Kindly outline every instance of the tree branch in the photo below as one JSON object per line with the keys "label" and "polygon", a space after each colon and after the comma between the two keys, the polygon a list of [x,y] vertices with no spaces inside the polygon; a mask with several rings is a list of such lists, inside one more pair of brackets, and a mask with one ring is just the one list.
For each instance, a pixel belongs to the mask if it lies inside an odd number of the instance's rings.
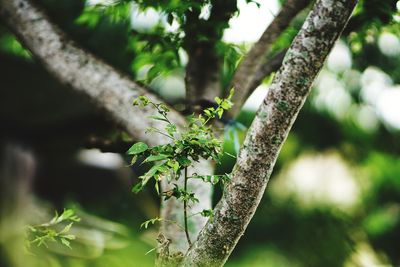
{"label": "tree branch", "polygon": [[228,110],[227,116],[232,118],[239,112],[248,95],[251,90],[252,80],[255,75],[259,70],[261,66],[265,63],[265,55],[280,35],[289,25],[293,18],[311,2],[310,0],[286,0],[279,13],[264,32],[258,42],[254,44],[252,48],[245,57],[237,69],[233,77],[229,88],[235,87],[235,93],[231,101],[235,104],[232,109]]}
{"label": "tree branch", "polygon": [[[220,95],[220,59],[215,46],[218,40],[222,37],[223,29],[227,27],[229,19],[236,10],[236,1],[229,2],[222,0],[213,0],[210,18],[205,20],[199,18],[200,13],[200,9],[195,8],[186,13],[186,22],[183,26],[185,32],[184,47],[188,53],[189,61],[186,70],[186,99],[187,107],[190,112],[196,111],[195,108],[204,100],[210,102],[214,102],[214,97]],[[190,179],[188,182],[189,191],[193,191],[200,202],[191,207],[190,213],[195,214],[212,207],[212,186],[197,179]],[[188,248],[188,243],[186,240],[185,233],[174,224],[161,222],[161,233],[166,234],[166,238],[170,240],[169,247],[169,254],[172,255],[178,252],[186,252]],[[168,202],[162,202],[161,217],[167,217],[171,220],[179,222],[183,225],[183,207],[182,203],[171,198]],[[214,171],[214,166],[209,161],[201,160],[188,169],[190,175],[197,173],[205,173],[212,174]],[[189,223],[189,227],[190,237],[195,239],[207,221],[205,217],[199,215],[189,218],[197,223]],[[159,259],[161,266],[165,265],[168,259]],[[158,252],[158,257],[165,257],[165,253],[162,253],[162,248]],[[164,184],[165,188],[173,189],[171,185]],[[183,187],[183,184],[178,185]]]}
{"label": "tree branch", "polygon": [[249,90],[246,95],[245,98],[246,99],[250,96],[253,91],[260,85],[265,78],[274,72],[275,72],[281,67],[284,57],[288,50],[289,49],[284,49],[274,55],[271,59],[267,60],[258,70],[253,77],[249,85]]}
{"label": "tree branch", "polygon": [[[156,102],[163,102],[154,95],[113,68],[89,53],[80,48],[72,41],[67,38],[47,17],[43,12],[28,0],[0,0],[0,15],[13,32],[17,35],[27,49],[42,63],[44,67],[62,83],[66,84],[74,90],[89,97],[97,106],[103,109],[117,124],[121,126],[135,139],[142,140],[152,145],[158,144],[166,141],[156,136],[145,134],[146,128],[150,126],[157,127],[163,126],[160,122],[142,119],[154,113],[151,108],[140,110],[132,108],[132,100],[141,95],[146,95]],[[184,125],[184,118],[177,111],[171,111],[170,117],[177,125]]]}
{"label": "tree branch", "polygon": [[294,40],[285,58],[282,66],[275,76],[267,96],[257,113],[255,118],[248,132],[232,174],[232,179],[225,189],[223,197],[217,205],[214,212],[214,216],[207,224],[183,260],[181,266],[222,266],[229,256],[251,220],[262,197],[280,150],[309,92],[313,81],[323,65],[324,61],[346,24],[358,0],[319,0],[307,18],[302,28]]}
{"label": "tree branch", "polygon": [[221,68],[221,57],[217,52],[216,45],[223,35],[223,30],[229,26],[229,20],[237,9],[236,1],[212,0],[211,3],[212,7],[210,12],[210,17],[206,20],[199,18],[201,10],[196,8],[187,12],[184,27],[185,32],[184,47],[188,53],[189,59],[186,69],[186,74],[185,78],[186,84],[186,99],[189,109],[193,104],[197,104],[204,100],[213,102],[215,97],[221,94],[220,74]]}
{"label": "tree branch", "polygon": [[[190,179],[188,182],[189,191],[194,192],[196,196],[200,201],[199,203],[191,204],[189,208],[189,214],[195,214],[200,212],[205,209],[210,209],[212,206],[212,186],[197,179]],[[170,240],[169,249],[170,255],[181,253],[185,253],[189,247],[186,238],[185,232],[176,225],[168,222],[161,222],[161,226],[160,231],[166,238]],[[168,218],[168,220],[177,222],[181,225],[184,225],[183,203],[173,198],[172,198],[167,201],[162,201],[161,206],[161,218]],[[207,222],[207,218],[200,216],[193,216],[189,218],[189,233],[192,239],[195,240],[201,230]],[[213,173],[214,167],[209,161],[201,160],[199,162],[195,162],[191,168],[188,168],[188,175],[191,176],[196,173]],[[173,189],[173,185],[169,184],[163,179],[162,184],[164,191]],[[181,187],[183,187],[182,176],[176,183]],[[160,262],[168,262],[168,259],[164,259]],[[167,256],[161,254],[157,256]]]}
{"label": "tree branch", "polygon": [[[146,95],[155,102],[163,102],[142,87],[92,55],[80,48],[63,34],[60,29],[53,24],[42,11],[28,0],[0,0],[0,15],[10,28],[19,38],[27,49],[41,62],[46,69],[62,83],[69,85],[71,89],[88,97],[118,124],[130,134],[134,139],[143,141],[152,146],[168,142],[167,138],[162,136],[146,134],[145,132],[148,127],[162,128],[166,126],[161,122],[144,118],[155,113],[151,108],[137,109],[132,108],[132,100],[141,95]],[[203,200],[198,204],[192,205],[190,212],[194,213],[211,207],[211,185],[201,185],[197,182],[189,185],[198,198]],[[161,213],[165,220],[182,222],[180,215],[182,210],[181,204],[174,200],[163,202]],[[182,251],[186,251],[188,245],[181,246],[179,236],[181,231],[175,229],[171,226],[163,224],[162,231],[174,241],[173,246]],[[191,234],[194,238],[205,224],[206,220],[200,216],[190,217]],[[169,118],[174,124],[181,126],[185,124],[183,116],[171,108]],[[206,173],[211,173],[212,169],[211,164],[204,162],[197,166],[198,170],[191,172]],[[167,184],[163,182],[163,191],[167,190]]]}

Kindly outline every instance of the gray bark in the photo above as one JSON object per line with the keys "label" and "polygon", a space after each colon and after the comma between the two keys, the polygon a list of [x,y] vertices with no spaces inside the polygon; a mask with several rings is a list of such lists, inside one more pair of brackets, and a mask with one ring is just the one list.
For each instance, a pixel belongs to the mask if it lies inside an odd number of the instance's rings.
{"label": "gray bark", "polygon": [[309,92],[313,81],[322,67],[326,57],[345,26],[358,0],[319,0],[307,18],[302,28],[294,40],[285,57],[282,66],[274,78],[268,94],[258,111],[245,139],[243,147],[240,152],[233,172],[231,181],[224,190],[224,194],[214,211],[214,216],[200,233],[198,238],[182,261],[181,266],[222,266],[226,261],[252,218],[265,190],[274,165],[280,150]]}
{"label": "gray bark", "polygon": [[255,74],[252,79],[250,84],[249,85],[249,90],[245,98],[246,100],[253,92],[262,82],[265,78],[274,72],[275,72],[281,67],[282,63],[282,62],[287,51],[287,49],[283,49],[283,50],[274,55],[273,57],[263,64]]}
{"label": "gray bark", "polygon": [[[133,137],[153,145],[166,141],[166,139],[145,134],[146,128],[150,126],[161,126],[160,122],[142,119],[154,113],[151,108],[140,110],[132,106],[133,99],[141,95],[147,95],[156,102],[163,102],[154,95],[113,68],[89,53],[79,48],[75,43],[70,40],[49,20],[45,14],[28,0],[0,0],[0,15],[13,32],[17,35],[26,48],[42,63],[45,68],[61,82],[68,85],[74,90],[87,96],[99,107],[104,110],[115,122],[121,126]],[[173,110],[170,114],[171,119],[179,125],[184,125],[184,118],[178,113]]]}
{"label": "gray bark", "polygon": [[[168,222],[162,222],[160,232],[162,234],[170,241],[169,246],[169,257],[180,252],[183,254],[187,251],[189,247],[184,231],[175,224]],[[189,210],[189,215],[200,212],[205,209],[212,209],[212,186],[198,179],[190,179],[188,182],[188,187],[189,191],[195,192],[196,197],[201,201],[195,205],[191,204]],[[183,204],[181,201],[177,201],[174,197],[165,202],[162,200],[161,207],[161,218],[167,218],[170,220],[178,222],[183,227]],[[196,216],[190,217],[189,226],[189,232],[192,242],[196,239],[199,233],[206,223],[208,219],[197,214]],[[194,173],[201,174],[212,174],[214,170],[214,166],[208,161],[202,160],[199,162],[194,164],[188,171],[189,176]],[[174,186],[164,183],[164,187],[166,190],[170,189]],[[181,177],[180,184],[183,188],[183,177]],[[163,259],[163,261],[168,260],[170,259]]]}
{"label": "gray bark", "polygon": [[251,49],[240,64],[235,73],[230,84],[230,88],[234,87],[236,91],[231,101],[236,104],[227,112],[229,117],[234,117],[239,111],[245,101],[251,90],[252,82],[253,78],[265,62],[265,56],[275,42],[282,33],[289,25],[292,20],[301,11],[312,1],[308,0],[286,0],[279,13],[264,32],[259,40]]}
{"label": "gray bark", "polygon": [[[186,22],[184,26],[185,35],[183,47],[187,50],[189,61],[186,67],[185,83],[186,85],[186,103],[188,111],[196,113],[205,108],[201,103],[213,103],[216,96],[220,96],[221,91],[220,78],[221,59],[216,50],[216,43],[222,36],[220,25],[228,21],[236,9],[236,3],[222,0],[213,0],[210,18],[206,21],[199,18],[200,10],[194,9],[186,14]],[[161,229],[161,233],[168,233],[165,237],[171,241],[168,250],[169,257],[174,257],[178,252],[185,253],[189,247],[184,232],[175,225],[168,223],[162,223]],[[211,185],[196,179],[191,179],[188,181],[189,191],[195,190],[196,196],[200,199],[200,203],[195,205],[191,210],[189,214],[194,214],[200,212],[205,209],[211,209],[211,200],[213,189]],[[183,204],[174,200],[176,208],[172,209],[166,207],[162,209],[162,217],[168,217],[179,222],[183,221]],[[189,168],[189,176],[193,173],[202,174],[210,174],[214,173],[214,167],[212,163],[203,159],[202,161]],[[200,231],[204,226],[208,219],[198,215],[194,217],[198,223],[196,224],[189,223],[190,237],[192,241],[196,239]],[[166,257],[166,253],[162,253],[163,248],[160,246],[159,256],[164,258],[157,261],[158,265],[162,266],[166,264],[170,265],[177,260]],[[209,36],[209,40],[198,40],[201,35]]]}
{"label": "gray bark", "polygon": [[[88,97],[120,126],[128,132],[134,139],[143,141],[150,145],[157,145],[170,141],[163,136],[144,133],[148,127],[164,128],[164,123],[146,118],[150,115],[154,115],[154,110],[150,108],[143,109],[133,108],[132,100],[141,95],[146,95],[155,102],[163,102],[144,88],[102,61],[79,47],[65,36],[58,27],[53,24],[42,11],[28,0],[0,0],[0,16],[17,36],[23,44],[45,68],[61,82],[68,85],[71,89]],[[209,209],[211,205],[211,191],[210,186],[204,183],[197,182],[190,185],[198,198],[202,200],[200,203],[192,206],[190,214],[203,209]],[[164,219],[173,220],[179,218],[182,211],[181,203],[171,199],[163,204],[161,213]],[[180,237],[181,231],[164,224],[163,229],[165,235],[173,239],[172,249],[186,251],[187,247],[185,239]],[[207,221],[200,216],[190,217],[191,233],[194,239]],[[171,108],[169,115],[170,120],[179,126],[185,125],[185,121],[183,116]],[[213,169],[209,163],[202,163],[198,168],[197,173],[211,173]],[[162,189],[167,190],[165,182]]]}

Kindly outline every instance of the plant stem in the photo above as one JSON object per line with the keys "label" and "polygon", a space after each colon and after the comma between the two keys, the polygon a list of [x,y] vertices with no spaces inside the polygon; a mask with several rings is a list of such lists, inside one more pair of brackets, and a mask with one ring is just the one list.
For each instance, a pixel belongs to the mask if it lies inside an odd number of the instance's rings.
{"label": "plant stem", "polygon": [[151,127],[150,129],[149,127],[149,132],[150,130],[162,135],[163,135],[173,140],[175,139],[169,135],[162,132],[156,128]]}
{"label": "plant stem", "polygon": [[[188,230],[188,224],[187,207],[187,201],[185,198],[184,203],[184,225],[186,237],[189,245],[190,248],[192,244],[190,238]],[[185,168],[184,177],[184,189],[186,193],[187,191],[187,184],[188,178],[187,171],[187,167]]]}

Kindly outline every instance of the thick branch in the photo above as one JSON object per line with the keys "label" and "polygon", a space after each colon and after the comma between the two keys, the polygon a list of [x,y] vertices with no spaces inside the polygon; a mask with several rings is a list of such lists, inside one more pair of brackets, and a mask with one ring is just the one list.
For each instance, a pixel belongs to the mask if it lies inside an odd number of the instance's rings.
{"label": "thick branch", "polygon": [[235,93],[232,100],[235,104],[232,109],[228,111],[228,117],[234,117],[239,111],[246,98],[251,90],[252,80],[255,75],[259,70],[261,66],[265,63],[264,59],[266,54],[271,47],[284,30],[288,27],[293,18],[311,2],[310,0],[286,0],[279,13],[265,31],[257,43],[252,48],[242,61],[235,73],[232,79],[230,86],[235,88]]}
{"label": "thick branch", "polygon": [[249,85],[249,90],[246,95],[245,98],[246,99],[250,96],[253,91],[260,85],[265,78],[274,72],[275,72],[281,67],[284,57],[287,52],[287,49],[283,49],[262,65],[255,74],[252,79],[250,84]]}
{"label": "thick branch", "polygon": [[[97,58],[80,48],[70,40],[53,24],[49,21],[46,15],[28,0],[0,0],[0,15],[22,42],[43,65],[47,70],[61,82],[68,85],[71,89],[89,97],[96,105],[104,110],[112,119],[129,133],[134,139],[143,141],[151,145],[156,145],[170,141],[158,135],[145,134],[147,127],[163,128],[165,125],[160,122],[145,118],[154,113],[153,109],[133,109],[131,100],[141,95],[146,95],[155,102],[163,102],[134,82]],[[203,200],[197,205],[192,205],[191,214],[211,207],[211,189],[209,185],[190,184],[196,196]],[[168,201],[163,203],[161,212],[164,219],[178,222],[183,221],[179,217],[182,210],[179,203],[175,201]],[[163,225],[163,232],[167,237],[173,239],[173,245],[182,251],[187,249],[187,244],[182,247],[179,237],[181,233],[169,225]],[[201,216],[190,217],[191,233],[194,238],[206,222]],[[184,125],[184,118],[177,112],[172,110],[169,114],[169,120],[178,125]],[[196,173],[210,173],[212,169],[211,164],[203,162],[196,169]],[[164,182],[162,190],[167,190],[167,186]]]}
{"label": "thick branch", "polygon": [[[105,110],[107,114],[111,116],[114,121],[121,126],[136,139],[141,140],[153,145],[166,141],[156,136],[145,134],[146,128],[150,126],[156,127],[161,126],[160,122],[142,119],[153,113],[151,109],[138,110],[132,108],[132,100],[140,95],[147,95],[156,102],[163,102],[142,87],[92,55],[80,48],[65,36],[55,25],[51,23],[43,12],[27,0],[0,0],[0,14],[2,18],[23,43],[42,64],[45,68],[61,82],[68,85],[74,90],[87,96],[99,107]],[[173,121],[180,125],[184,125],[184,119],[179,113],[172,111],[170,116]]]}
{"label": "thick branch", "polygon": [[232,179],[225,189],[223,197],[214,210],[214,216],[207,224],[183,260],[182,266],[222,266],[243,234],[252,217],[262,197],[280,150],[310,90],[311,84],[322,67],[325,59],[347,22],[353,10],[357,0],[318,0],[299,33],[294,40],[285,58],[282,66],[274,78],[268,94],[258,111],[247,135],[232,174]]}

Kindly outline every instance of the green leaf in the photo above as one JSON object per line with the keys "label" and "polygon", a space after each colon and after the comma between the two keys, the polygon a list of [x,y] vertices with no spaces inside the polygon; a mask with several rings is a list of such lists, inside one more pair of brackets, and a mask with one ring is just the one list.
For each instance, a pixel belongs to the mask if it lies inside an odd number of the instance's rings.
{"label": "green leaf", "polygon": [[141,153],[147,150],[148,149],[148,145],[142,142],[137,142],[139,143],[135,143],[127,152],[127,154],[132,155],[140,154]]}
{"label": "green leaf", "polygon": [[180,166],[178,162],[174,160],[169,160],[171,161],[168,161],[167,165],[169,166],[176,172],[178,171]]}
{"label": "green leaf", "polygon": [[147,176],[151,177],[155,175],[159,169],[161,165],[156,165],[154,166],[147,172],[142,176]]}
{"label": "green leaf", "polygon": [[67,239],[63,238],[60,238],[62,244],[63,244],[69,248],[72,249],[70,245],[70,243]]}
{"label": "green leaf", "polygon": [[220,105],[224,110],[226,110],[230,109],[233,105],[233,104],[232,102],[228,100],[224,100]]}
{"label": "green leaf", "polygon": [[151,155],[144,160],[143,163],[146,162],[150,162],[164,160],[170,157],[168,156],[170,155],[163,154],[159,154],[157,155]]}
{"label": "green leaf", "polygon": [[136,163],[138,156],[136,155],[134,155],[131,160],[130,166],[134,165]]}
{"label": "green leaf", "polygon": [[211,209],[204,209],[200,214],[202,215],[200,216],[207,217],[212,217],[213,215],[213,210]]}
{"label": "green leaf", "polygon": [[177,158],[178,163],[182,166],[186,166],[186,167],[190,165],[191,163],[191,161],[186,157],[182,156]]}
{"label": "green leaf", "polygon": [[224,154],[225,154],[235,159],[236,159],[236,156],[228,152],[224,152]]}
{"label": "green leaf", "polygon": [[214,99],[217,104],[220,105],[222,101],[222,99],[218,97],[215,97]]}
{"label": "green leaf", "polygon": [[58,217],[58,213],[59,212],[55,211],[55,215],[51,220],[49,223],[50,224],[55,224],[59,216]]}
{"label": "green leaf", "polygon": [[137,193],[139,193],[143,188],[142,182],[140,182],[134,186],[131,191],[136,194]]}
{"label": "green leaf", "polygon": [[71,224],[66,225],[63,230],[60,231],[60,234],[63,234],[68,232],[71,228],[73,224],[74,223],[69,223]]}
{"label": "green leaf", "polygon": [[168,124],[165,128],[165,129],[171,137],[172,136],[173,136],[177,129],[176,125],[172,124]]}
{"label": "green leaf", "polygon": [[146,106],[151,103],[149,99],[145,96],[139,96],[138,98],[133,101],[133,105],[135,106],[140,105]]}
{"label": "green leaf", "polygon": [[[70,209],[64,209],[63,213],[59,216],[57,212],[50,222],[44,223],[37,226],[28,226],[32,234],[29,243],[39,246],[43,245],[47,247],[47,242],[54,242],[59,241],[64,245],[70,248],[70,240],[75,239],[75,235],[67,234],[70,230],[74,222],[80,221],[80,217],[76,216],[74,211]],[[61,228],[63,230],[57,230],[61,227],[60,223],[69,222]]]}
{"label": "green leaf", "polygon": [[221,119],[224,111],[223,109],[217,109],[217,113],[219,118]]}
{"label": "green leaf", "polygon": [[208,108],[204,110],[204,114],[208,117],[214,118],[212,117],[216,116],[214,115],[215,109],[213,108]]}
{"label": "green leaf", "polygon": [[156,250],[158,247],[155,247],[151,249],[144,254],[147,255]]}
{"label": "green leaf", "polygon": [[218,183],[220,179],[221,178],[217,175],[212,175],[211,177],[211,181],[210,182],[214,185]]}
{"label": "green leaf", "polygon": [[154,177],[158,171],[163,172],[166,167],[162,165],[155,165],[148,171],[143,175],[138,178],[142,179],[141,183],[140,183],[133,188],[132,187],[132,192],[136,193],[142,190],[142,189],[152,177]]}
{"label": "green leaf", "polygon": [[68,234],[70,235],[63,235],[63,239],[64,238],[71,240],[73,240],[77,237],[74,235]]}
{"label": "green leaf", "polygon": [[156,217],[157,218],[153,218],[148,220],[144,222],[140,225],[140,228],[144,228],[147,229],[149,225],[150,224],[154,225],[155,223],[160,222],[164,219],[160,218]]}
{"label": "green leaf", "polygon": [[145,107],[147,105],[151,102],[150,101],[148,98],[149,97],[143,96],[139,96],[139,99]]}
{"label": "green leaf", "polygon": [[230,93],[227,99],[229,100],[233,97],[234,93],[234,88],[231,88]]}
{"label": "green leaf", "polygon": [[160,105],[159,103],[159,108],[163,111],[167,113],[167,112],[171,111],[169,109],[165,104],[161,103]]}

